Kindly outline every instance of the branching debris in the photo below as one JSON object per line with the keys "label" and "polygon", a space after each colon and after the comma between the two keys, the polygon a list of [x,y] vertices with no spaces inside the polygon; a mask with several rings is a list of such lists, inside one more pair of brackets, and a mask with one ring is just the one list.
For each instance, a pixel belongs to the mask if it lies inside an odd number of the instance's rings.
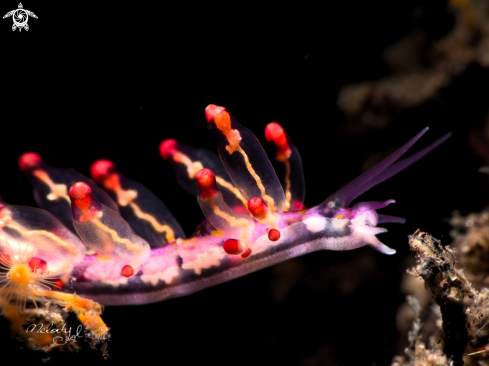
{"label": "branching debris", "polygon": [[416,316],[412,330],[409,335],[410,344],[405,353],[407,357],[395,357],[393,365],[399,366],[458,365],[489,365],[489,354],[486,350],[488,339],[487,325],[489,324],[489,290],[484,288],[479,291],[472,286],[465,276],[463,271],[457,267],[457,261],[454,251],[447,247],[443,246],[439,240],[435,239],[425,232],[418,231],[409,237],[409,243],[416,256],[417,266],[407,271],[410,275],[422,278],[426,288],[430,290],[434,301],[440,308],[442,324],[431,345],[431,349],[427,349],[420,337],[421,324],[419,318],[420,308],[417,301],[409,300],[416,312]]}

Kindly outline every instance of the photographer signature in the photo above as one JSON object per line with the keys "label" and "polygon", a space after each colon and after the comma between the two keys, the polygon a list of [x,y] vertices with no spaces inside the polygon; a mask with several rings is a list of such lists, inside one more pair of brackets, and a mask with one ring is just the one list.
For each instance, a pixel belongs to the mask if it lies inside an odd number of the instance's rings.
{"label": "photographer signature", "polygon": [[61,328],[57,328],[51,323],[46,327],[44,323],[40,323],[38,324],[30,324],[26,329],[26,333],[30,333],[37,332],[35,333],[56,334],[60,334],[53,337],[53,343],[57,345],[64,345],[79,338],[84,338],[95,339],[99,342],[108,338],[107,334],[106,334],[100,329],[93,331],[86,331],[81,324],[76,329],[74,333],[72,331],[72,327],[67,327],[65,322]]}

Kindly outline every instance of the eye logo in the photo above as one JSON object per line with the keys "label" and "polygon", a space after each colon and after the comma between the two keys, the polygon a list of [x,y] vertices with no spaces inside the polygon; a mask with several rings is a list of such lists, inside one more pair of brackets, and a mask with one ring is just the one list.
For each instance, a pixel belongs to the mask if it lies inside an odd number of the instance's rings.
{"label": "eye logo", "polygon": [[4,15],[3,18],[4,19],[8,17],[12,16],[13,20],[12,30],[15,31],[18,27],[19,33],[23,27],[27,32],[29,29],[29,27],[27,23],[28,21],[29,16],[30,16],[37,19],[38,17],[32,12],[23,8],[23,4],[19,3],[18,8],[11,11]]}

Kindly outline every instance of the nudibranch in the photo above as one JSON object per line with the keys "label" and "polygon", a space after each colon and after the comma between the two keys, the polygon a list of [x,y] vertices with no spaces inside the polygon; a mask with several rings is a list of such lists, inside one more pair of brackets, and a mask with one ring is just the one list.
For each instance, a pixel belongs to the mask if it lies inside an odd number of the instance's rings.
{"label": "nudibranch", "polygon": [[[34,189],[34,196],[41,209],[12,206],[2,202],[0,209],[0,251],[5,251],[1,244],[13,239],[16,244],[9,248],[10,256],[19,257],[24,247],[30,247],[31,255],[46,265],[47,270],[64,284],[71,275],[75,280],[72,287],[67,286],[62,290],[52,289],[61,299],[70,291],[104,305],[146,304],[192,293],[233,279],[297,256],[319,250],[350,250],[368,245],[386,255],[396,252],[378,240],[376,235],[387,231],[376,224],[405,222],[402,218],[378,214],[376,210],[383,208],[395,201],[350,203],[358,196],[412,164],[446,140],[449,133],[408,158],[397,161],[429,128],[424,129],[391,155],[331,195],[323,202],[312,208],[304,208],[304,181],[301,158],[291,139],[278,123],[272,122],[265,127],[265,137],[276,149],[275,161],[284,165],[285,177],[279,180],[270,161],[254,134],[235,120],[224,107],[209,105],[205,111],[206,119],[217,138],[219,156],[207,150],[191,148],[173,139],[164,139],[159,148],[161,157],[171,164],[183,189],[196,197],[206,218],[190,237],[186,237],[178,223],[163,203],[144,186],[124,176],[110,160],[97,160],[90,168],[93,181],[73,171],[48,166],[37,153],[24,153],[19,160],[19,167],[27,173]],[[47,297],[47,289],[41,294]]]}

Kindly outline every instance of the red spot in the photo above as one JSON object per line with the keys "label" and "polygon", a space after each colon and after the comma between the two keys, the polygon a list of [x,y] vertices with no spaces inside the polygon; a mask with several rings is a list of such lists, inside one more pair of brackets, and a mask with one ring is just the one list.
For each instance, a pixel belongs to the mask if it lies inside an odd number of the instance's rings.
{"label": "red spot", "polygon": [[134,271],[133,267],[129,265],[125,265],[122,269],[121,271],[121,275],[127,278],[128,277],[130,277],[134,275]]}
{"label": "red spot", "polygon": [[227,239],[223,244],[223,248],[227,254],[234,255],[235,255],[239,254],[242,250],[242,246],[239,240],[233,239]]}
{"label": "red spot", "polygon": [[159,151],[162,158],[166,160],[167,160],[171,159],[173,155],[177,152],[177,148],[178,142],[174,139],[167,139],[163,141],[162,141],[159,147]]}
{"label": "red spot", "polygon": [[213,122],[216,115],[220,114],[221,112],[225,110],[225,108],[220,106],[216,106],[216,105],[211,104],[207,106],[205,110],[206,118],[208,122],[209,123]]}
{"label": "red spot", "polygon": [[279,231],[275,229],[272,229],[268,231],[268,236],[269,240],[273,241],[277,241],[280,237],[281,235]]}
{"label": "red spot", "polygon": [[103,159],[101,159],[96,161],[91,165],[90,169],[91,177],[97,182],[99,182],[111,175],[115,170],[115,166],[113,162],[109,160]]}
{"label": "red spot", "polygon": [[307,207],[301,202],[296,200],[296,201],[293,202],[292,206],[292,210],[294,210],[296,211],[305,209]]}
{"label": "red spot", "polygon": [[270,210],[269,209],[268,205],[264,202],[262,198],[258,197],[252,197],[248,202],[248,208],[255,218],[259,220],[265,219]]}
{"label": "red spot", "polygon": [[251,250],[249,247],[242,255],[241,253],[241,257],[245,259],[251,254]]}
{"label": "red spot", "polygon": [[47,270],[47,263],[43,260],[39,258],[34,257],[32,257],[28,264],[31,269],[35,272],[39,272],[42,274],[46,272]]}
{"label": "red spot", "polygon": [[215,176],[213,172],[209,169],[201,169],[196,176],[196,180],[199,191],[199,194],[202,199],[205,200],[209,198],[213,198],[217,194],[218,190],[217,188]]}
{"label": "red spot", "polygon": [[27,172],[37,167],[42,161],[42,159],[39,154],[32,152],[26,152],[20,156],[18,162],[18,166],[22,171]]}
{"label": "red spot", "polygon": [[53,287],[57,289],[61,289],[65,287],[66,283],[59,278],[55,280],[53,284]]}

